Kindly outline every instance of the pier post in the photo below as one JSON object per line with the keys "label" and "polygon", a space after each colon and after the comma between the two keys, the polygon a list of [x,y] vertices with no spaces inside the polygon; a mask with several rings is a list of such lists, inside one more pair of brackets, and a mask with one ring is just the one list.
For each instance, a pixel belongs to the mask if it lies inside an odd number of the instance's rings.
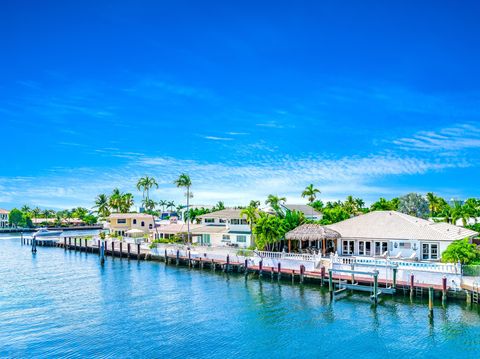
{"label": "pier post", "polygon": [[413,298],[414,292],[414,276],[412,273],[410,276],[410,298]]}
{"label": "pier post", "polygon": [[141,245],[139,244],[137,244],[137,260],[140,260],[141,248],[140,250]]}
{"label": "pier post", "polygon": [[122,249],[123,251],[123,244],[121,241],[119,244],[120,256],[121,259],[123,256]]}
{"label": "pier post", "polygon": [[322,265],[321,268],[321,285],[323,288],[324,283],[325,271],[325,266]]}
{"label": "pier post", "polygon": [[259,277],[262,277],[263,267],[263,260],[264,259],[260,260],[259,265]]}
{"label": "pier post", "polygon": [[74,241],[74,250],[77,251],[77,239],[75,236]]}
{"label": "pier post", "polygon": [[378,276],[379,272],[377,270],[375,271],[374,272],[374,285],[373,292],[375,306],[378,302]]}
{"label": "pier post", "polygon": [[166,248],[164,251],[164,255],[165,263],[168,264],[167,252]]}
{"label": "pier post", "polygon": [[111,247],[112,253],[111,252],[112,259],[115,255],[115,251],[114,253],[115,246],[115,242],[113,240],[111,243]]}
{"label": "pier post", "polygon": [[211,262],[211,268],[214,272],[216,269],[216,265],[214,259],[212,259]]}
{"label": "pier post", "polygon": [[248,273],[248,259],[245,259],[244,262],[244,269],[245,279],[247,279]]}
{"label": "pier post", "polygon": [[295,270],[292,270],[291,276],[292,284],[294,284],[295,276]]}
{"label": "pier post", "polygon": [[203,263],[202,257],[199,257],[199,268],[203,270],[203,266],[204,268]]}
{"label": "pier post", "polygon": [[100,257],[100,240],[97,241],[98,249],[98,253]]}
{"label": "pier post", "polygon": [[69,243],[68,248],[71,249],[71,237],[69,237]]}
{"label": "pier post", "polygon": [[23,239],[24,241],[23,232],[21,232],[21,242],[20,240],[21,244],[22,246],[23,244]]}
{"label": "pier post", "polygon": [[188,264],[190,268],[192,267],[191,252],[189,249],[188,254]]}
{"label": "pier post", "polygon": [[442,304],[445,305],[447,300],[447,280],[446,276],[443,276],[442,281]]}
{"label": "pier post", "polygon": [[329,269],[329,289],[330,297],[333,297],[333,274],[332,269]]}
{"label": "pier post", "polygon": [[224,270],[226,272],[228,272],[229,271],[230,259],[229,255],[227,253],[226,260],[226,264]]}
{"label": "pier post", "polygon": [[355,277],[354,273],[355,265],[352,261],[351,266],[351,272],[352,270],[351,277],[351,283],[354,284],[355,284]]}
{"label": "pier post", "polygon": [[393,268],[393,273],[392,288],[394,289],[396,288],[397,276],[397,272],[398,268],[396,267]]}
{"label": "pier post", "polygon": [[304,280],[305,267],[302,263],[302,265],[300,265],[300,283],[303,284]]}
{"label": "pier post", "polygon": [[131,245],[129,242],[127,245],[127,258],[130,259],[131,255]]}
{"label": "pier post", "polygon": [[433,305],[434,289],[433,287],[429,287],[429,317],[432,318],[433,318]]}
{"label": "pier post", "polygon": [[180,265],[179,264],[179,251],[177,248],[176,257],[176,266]]}
{"label": "pier post", "polygon": [[106,242],[102,241],[99,249],[100,257],[100,261],[101,265],[104,265],[105,259],[105,243]]}
{"label": "pier post", "polygon": [[32,253],[36,253],[37,252],[36,245],[36,240],[35,235],[32,239],[32,250],[31,248]]}
{"label": "pier post", "polygon": [[465,290],[466,294],[466,303],[470,305],[472,304],[472,294],[469,290]]}
{"label": "pier post", "polygon": [[64,251],[66,251],[67,247],[66,237],[64,237]]}
{"label": "pier post", "polygon": [[278,262],[277,267],[277,280],[280,280],[281,278],[281,264],[282,263]]}

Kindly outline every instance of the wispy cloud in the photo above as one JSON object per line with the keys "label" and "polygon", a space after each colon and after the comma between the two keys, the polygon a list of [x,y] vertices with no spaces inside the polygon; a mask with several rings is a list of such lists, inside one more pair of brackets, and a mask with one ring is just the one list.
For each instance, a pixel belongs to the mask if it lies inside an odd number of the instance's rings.
{"label": "wispy cloud", "polygon": [[232,138],[223,137],[213,136],[203,136],[204,139],[215,141],[231,141],[234,139]]}
{"label": "wispy cloud", "polygon": [[411,137],[406,137],[393,141],[394,144],[405,150],[428,151],[434,150],[443,151],[452,151],[477,148],[480,148],[480,127],[472,124],[458,124],[453,126],[437,130],[438,131],[421,131],[415,134]]}

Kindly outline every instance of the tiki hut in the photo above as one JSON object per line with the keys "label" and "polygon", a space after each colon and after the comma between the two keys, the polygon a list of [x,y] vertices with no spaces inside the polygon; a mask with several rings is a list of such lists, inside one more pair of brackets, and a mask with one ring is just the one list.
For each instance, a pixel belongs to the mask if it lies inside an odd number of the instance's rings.
{"label": "tiki hut", "polygon": [[308,242],[308,247],[312,247],[312,241],[315,247],[322,250],[322,254],[325,255],[330,252],[335,252],[337,239],[341,237],[340,233],[319,224],[304,224],[286,233],[285,237],[288,241],[288,245],[289,253],[291,250],[291,241],[293,240],[298,241],[298,249],[300,250],[304,247],[303,242]]}

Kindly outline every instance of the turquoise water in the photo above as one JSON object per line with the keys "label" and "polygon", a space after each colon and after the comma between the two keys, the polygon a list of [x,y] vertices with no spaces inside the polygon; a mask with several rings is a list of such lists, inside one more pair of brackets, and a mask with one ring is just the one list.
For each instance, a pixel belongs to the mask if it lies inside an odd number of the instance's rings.
{"label": "turquoise water", "polygon": [[476,308],[467,308],[462,302],[450,303],[446,309],[436,305],[433,323],[429,321],[426,302],[410,303],[408,298],[385,299],[376,309],[365,295],[354,295],[332,302],[327,293],[316,285],[293,285],[267,280],[244,280],[243,276],[169,266],[156,262],[141,262],[107,258],[105,266],[101,268],[97,255],[65,251],[57,248],[39,248],[35,256],[17,239],[6,236],[0,240],[0,357],[23,358],[64,357],[107,357],[116,358],[129,357],[214,358],[267,356],[273,358],[327,357],[346,358],[400,358],[480,358],[480,311]]}

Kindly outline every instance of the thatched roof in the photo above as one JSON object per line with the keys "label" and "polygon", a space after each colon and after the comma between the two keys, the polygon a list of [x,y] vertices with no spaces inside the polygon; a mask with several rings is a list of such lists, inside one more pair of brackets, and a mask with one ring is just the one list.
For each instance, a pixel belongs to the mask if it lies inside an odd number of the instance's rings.
{"label": "thatched roof", "polygon": [[288,240],[300,240],[305,241],[309,240],[313,241],[327,239],[336,239],[342,237],[338,232],[318,224],[304,224],[286,233],[285,238]]}

